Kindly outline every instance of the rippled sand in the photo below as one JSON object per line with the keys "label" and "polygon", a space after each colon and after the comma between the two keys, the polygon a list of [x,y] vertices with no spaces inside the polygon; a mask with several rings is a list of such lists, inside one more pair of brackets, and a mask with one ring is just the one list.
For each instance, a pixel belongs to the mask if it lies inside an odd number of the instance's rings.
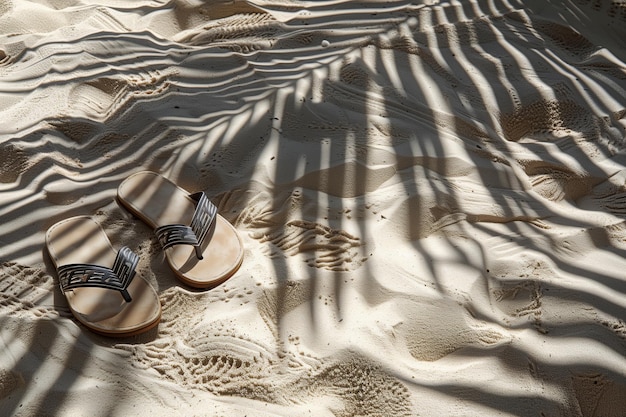
{"label": "rippled sand", "polygon": [[[626,2],[605,0],[317,1],[114,1],[70,0],[62,2],[15,0],[0,5],[0,415],[123,416],[133,415],[318,416],[622,416],[626,407],[626,156]],[[162,323],[147,334],[119,340],[94,335],[73,319],[44,248],[45,229],[68,216],[94,215],[117,247],[127,245],[142,257],[138,270],[159,292],[163,308]],[[190,191],[204,190],[243,237],[246,255],[241,269],[225,283],[206,292],[186,288],[169,269],[150,229],[115,203],[116,188],[130,173],[147,169],[161,172]]]}

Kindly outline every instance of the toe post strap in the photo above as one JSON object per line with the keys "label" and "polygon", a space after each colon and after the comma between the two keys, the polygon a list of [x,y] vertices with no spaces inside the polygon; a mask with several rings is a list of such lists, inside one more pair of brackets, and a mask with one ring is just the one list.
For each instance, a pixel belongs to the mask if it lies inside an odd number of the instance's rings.
{"label": "toe post strap", "polygon": [[132,299],[127,289],[135,275],[135,270],[139,260],[139,256],[134,253],[127,247],[123,247],[118,252],[112,268],[99,265],[76,263],[63,265],[57,268],[61,289],[63,292],[82,287],[97,287],[119,291],[126,302],[131,302]]}

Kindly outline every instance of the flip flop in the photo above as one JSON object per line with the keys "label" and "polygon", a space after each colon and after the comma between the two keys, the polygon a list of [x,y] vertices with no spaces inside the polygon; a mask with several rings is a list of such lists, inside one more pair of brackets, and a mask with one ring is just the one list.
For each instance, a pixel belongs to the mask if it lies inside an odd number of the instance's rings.
{"label": "flip flop", "polygon": [[226,280],[237,271],[243,260],[243,244],[235,228],[217,212],[217,208],[202,192],[191,194],[156,172],[144,171],[133,174],[123,181],[118,188],[118,200],[130,212],[153,228],[163,248],[169,265],[182,282],[196,288],[210,288]]}
{"label": "flip flop", "polygon": [[88,216],[80,216],[64,220],[51,226],[46,233],[46,245],[50,256],[57,270],[61,289],[67,299],[70,309],[79,322],[97,333],[109,336],[130,336],[149,330],[158,324],[161,316],[161,306],[157,293],[145,279],[135,274],[135,270],[139,257],[126,247],[116,251],[101,226]]}

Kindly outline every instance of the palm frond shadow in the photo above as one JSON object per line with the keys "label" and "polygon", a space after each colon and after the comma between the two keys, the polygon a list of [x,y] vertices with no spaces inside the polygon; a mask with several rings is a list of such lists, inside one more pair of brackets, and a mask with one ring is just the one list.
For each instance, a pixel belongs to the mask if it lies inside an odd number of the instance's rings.
{"label": "palm frond shadow", "polygon": [[[99,117],[79,95],[75,104],[82,114],[48,121],[54,127],[36,130],[16,139],[31,156],[52,148],[71,159],[63,164],[54,156],[38,158],[11,188],[28,189],[31,196],[52,195],[49,184],[75,176],[73,194],[82,194],[87,204],[70,203],[56,212],[59,218],[93,207],[105,207],[120,181],[139,167],[169,172],[183,187],[208,190],[230,211],[225,215],[250,235],[266,236],[263,243],[271,247],[271,278],[277,281],[275,319],[277,338],[284,342],[291,330],[283,321],[292,309],[289,284],[307,282],[308,326],[319,339],[323,337],[328,316],[338,328],[351,319],[350,298],[356,291],[375,307],[396,294],[372,259],[385,250],[376,238],[382,233],[401,237],[407,244],[398,250],[398,259],[422,259],[420,274],[394,277],[393,283],[404,282],[409,297],[427,282],[441,296],[459,300],[471,326],[479,322],[500,332],[537,331],[536,338],[554,346],[573,335],[590,341],[599,330],[610,342],[605,349],[622,358],[624,339],[609,329],[625,314],[623,278],[577,262],[549,226],[581,229],[597,250],[619,258],[624,250],[613,242],[623,238],[623,213],[606,209],[613,222],[609,231],[598,227],[592,212],[604,202],[592,191],[607,184],[623,164],[624,112],[604,104],[619,102],[626,88],[616,57],[576,36],[563,25],[532,15],[522,3],[496,0],[418,7],[399,0],[388,6],[352,10],[349,3],[309,5],[309,19],[292,10],[265,8],[291,16],[285,23],[271,22],[271,49],[259,49],[239,33],[231,38],[220,32],[189,34],[188,43],[167,41],[148,32],[136,34],[100,34],[74,42],[119,45],[138,54],[146,48],[150,56],[138,64],[132,56],[100,56],[80,69],[76,84],[93,95],[110,88],[115,98]],[[465,382],[434,383],[427,378],[411,379],[362,345],[347,346],[373,361],[417,393],[436,392],[444,396],[524,416],[529,409],[568,413],[576,409],[574,400],[555,401],[549,394],[517,392],[509,396]],[[606,325],[587,322],[582,333],[577,326],[507,317],[493,294],[519,284],[540,286],[576,306],[579,299],[604,318]],[[550,362],[523,343],[475,344],[460,347],[453,355],[490,355],[502,363],[514,362],[526,376],[526,363],[537,372],[560,376],[553,383],[572,393],[572,376],[597,371],[619,384],[626,384],[625,372],[597,364],[572,361]],[[519,258],[547,264],[544,276],[496,276],[493,269],[511,258],[502,239],[523,250]],[[443,272],[449,256],[472,270],[476,300],[492,300],[489,307],[467,298]],[[44,209],[57,202],[33,199],[2,202],[2,224],[19,224],[23,207]],[[2,248],[2,259],[19,258],[33,250],[33,244]],[[602,287],[615,296],[555,279],[556,273]],[[407,372],[415,374],[431,368],[417,357]],[[432,244],[435,239],[443,240],[450,254],[443,257]],[[154,279],[162,291],[178,284],[159,276]],[[54,87],[54,74],[36,83],[42,88]],[[6,240],[20,241],[18,228],[7,230]],[[332,294],[330,305],[318,302],[320,294]],[[591,208],[588,222],[580,219],[586,203]],[[310,263],[308,268],[294,268],[293,261]],[[588,185],[582,192],[576,187],[581,181]],[[471,241],[472,247],[458,243],[459,239]]]}

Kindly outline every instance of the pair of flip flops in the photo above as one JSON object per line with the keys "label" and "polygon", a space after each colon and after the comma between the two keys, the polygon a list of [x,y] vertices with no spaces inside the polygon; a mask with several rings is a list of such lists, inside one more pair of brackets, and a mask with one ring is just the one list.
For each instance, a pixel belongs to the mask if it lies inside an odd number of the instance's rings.
{"label": "pair of flip flops", "polygon": [[[150,284],[135,272],[139,257],[126,247],[115,250],[101,226],[88,216],[80,216],[64,220],[49,227],[46,236],[46,246],[58,273],[61,288],[75,317],[86,326],[97,333],[112,336],[126,336],[141,333],[156,326],[161,316],[161,305],[157,294]],[[236,272],[243,260],[243,244],[235,228],[217,212],[216,208],[203,192],[191,194],[157,173],[145,171],[131,175],[118,187],[118,201],[133,214],[154,229],[170,267],[183,283],[196,288],[210,288],[226,280]]]}

